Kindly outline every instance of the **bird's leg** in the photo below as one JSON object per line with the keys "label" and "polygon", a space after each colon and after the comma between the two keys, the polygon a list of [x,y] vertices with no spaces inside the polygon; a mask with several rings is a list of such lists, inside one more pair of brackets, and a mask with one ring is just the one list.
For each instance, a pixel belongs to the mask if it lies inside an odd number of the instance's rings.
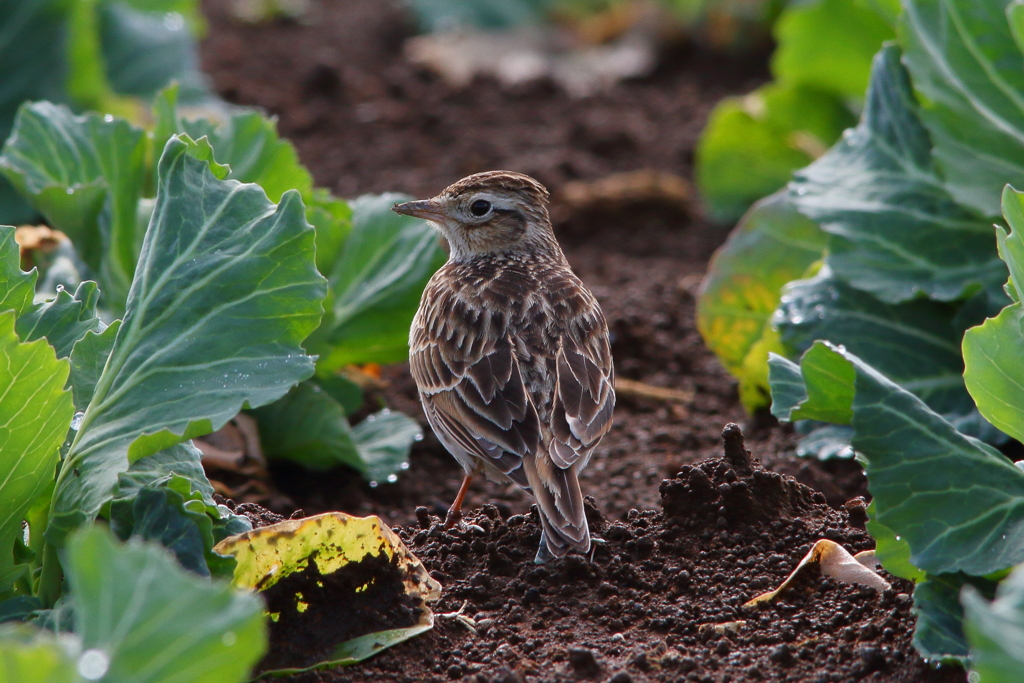
{"label": "bird's leg", "polygon": [[447,513],[444,525],[444,529],[449,529],[456,525],[462,518],[461,508],[474,473],[465,473],[463,480],[455,500]]}

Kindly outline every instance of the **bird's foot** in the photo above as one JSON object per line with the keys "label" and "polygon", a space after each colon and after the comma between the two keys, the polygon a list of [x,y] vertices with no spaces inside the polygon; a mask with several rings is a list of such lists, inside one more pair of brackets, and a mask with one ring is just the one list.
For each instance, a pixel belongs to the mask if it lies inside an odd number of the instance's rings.
{"label": "bird's foot", "polygon": [[436,615],[439,619],[450,619],[463,626],[475,635],[478,634],[477,625],[474,619],[464,613],[468,601],[467,599],[456,612],[444,613],[440,613]]}
{"label": "bird's foot", "polygon": [[537,565],[541,565],[546,563],[555,557],[548,548],[546,543],[542,540],[533,562]]}
{"label": "bird's foot", "polygon": [[555,556],[548,548],[546,537],[546,533],[542,527],[541,532],[541,536],[538,550],[534,559],[534,564],[539,565],[544,564],[554,558]]}
{"label": "bird's foot", "polygon": [[446,516],[443,528],[448,530],[462,523],[463,516],[461,509],[450,508]]}

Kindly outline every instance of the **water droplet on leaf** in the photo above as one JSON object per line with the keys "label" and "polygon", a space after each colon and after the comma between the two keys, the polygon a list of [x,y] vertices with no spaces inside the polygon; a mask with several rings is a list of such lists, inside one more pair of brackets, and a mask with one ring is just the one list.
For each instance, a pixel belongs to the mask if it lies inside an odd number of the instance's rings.
{"label": "water droplet on leaf", "polygon": [[185,25],[184,17],[179,13],[175,12],[171,12],[164,16],[163,25],[170,31],[179,31],[183,29]]}
{"label": "water droplet on leaf", "polygon": [[90,649],[85,651],[79,659],[77,668],[79,675],[88,680],[97,680],[103,677],[107,673],[110,662],[108,655],[100,649]]}

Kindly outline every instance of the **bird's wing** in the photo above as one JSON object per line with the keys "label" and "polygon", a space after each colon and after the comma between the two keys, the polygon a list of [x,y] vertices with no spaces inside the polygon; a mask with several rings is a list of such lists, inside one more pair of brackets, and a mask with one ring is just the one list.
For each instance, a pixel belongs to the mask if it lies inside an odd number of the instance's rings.
{"label": "bird's wing", "polygon": [[524,460],[524,468],[539,506],[547,551],[554,556],[562,556],[573,548],[585,553],[589,550],[591,542],[578,475],[602,437],[610,428],[615,403],[613,366],[605,319],[592,295],[581,286],[577,290],[576,304],[581,304],[582,311],[563,324],[557,347],[549,361],[555,379],[549,418],[550,438],[544,453]]}
{"label": "bird's wing", "polygon": [[525,388],[511,340],[507,334],[505,317],[501,313],[470,308],[453,296],[441,296],[425,313],[411,335],[410,366],[430,422],[446,446],[462,449],[465,453],[484,460],[525,488],[529,486],[522,469],[522,457],[537,451],[540,440],[540,426],[537,412]]}
{"label": "bird's wing", "polygon": [[571,322],[562,338],[556,357],[556,383],[552,406],[551,423],[552,439],[548,450],[551,460],[557,467],[565,469],[582,460],[581,467],[585,465],[599,441],[610,428],[615,403],[614,382],[614,370],[605,319],[595,301],[591,309]]}

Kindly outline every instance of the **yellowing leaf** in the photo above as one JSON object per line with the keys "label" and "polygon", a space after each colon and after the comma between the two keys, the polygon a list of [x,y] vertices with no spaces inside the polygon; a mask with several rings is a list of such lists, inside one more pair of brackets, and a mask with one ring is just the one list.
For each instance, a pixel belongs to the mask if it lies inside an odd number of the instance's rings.
{"label": "yellowing leaf", "polygon": [[769,351],[781,351],[777,335],[766,335],[766,330],[771,331],[770,319],[779,303],[781,287],[791,280],[800,277],[823,253],[824,237],[817,225],[797,212],[784,193],[778,193],[757,203],[736,227],[727,242],[715,253],[702,286],[697,305],[697,326],[705,342],[718,356],[725,367],[740,380],[741,394],[745,407],[751,411],[769,403],[767,388],[767,360]]}

